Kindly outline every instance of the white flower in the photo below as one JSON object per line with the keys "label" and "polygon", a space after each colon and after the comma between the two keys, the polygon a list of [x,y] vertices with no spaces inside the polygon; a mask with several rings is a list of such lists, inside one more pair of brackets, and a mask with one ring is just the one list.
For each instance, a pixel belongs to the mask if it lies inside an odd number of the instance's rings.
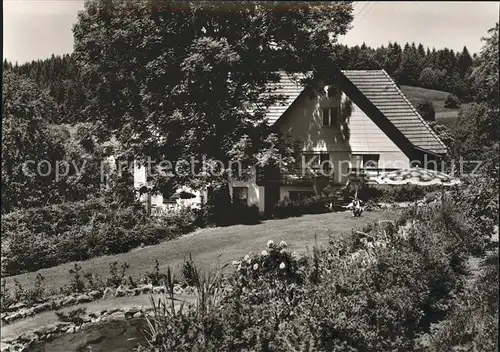
{"label": "white flower", "polygon": [[274,246],[274,241],[273,240],[269,240],[267,243],[267,247],[270,248],[273,246]]}
{"label": "white flower", "polygon": [[259,266],[256,262],[253,266],[253,269],[256,270],[257,270]]}
{"label": "white flower", "polygon": [[264,249],[261,253],[262,256],[267,256],[268,254],[269,253],[265,250]]}
{"label": "white flower", "polygon": [[284,262],[280,262],[282,263],[279,265],[279,267],[281,270],[285,269],[286,266]]}
{"label": "white flower", "polygon": [[291,255],[291,257],[295,259],[297,256],[296,252],[292,252]]}
{"label": "white flower", "polygon": [[250,256],[248,253],[246,256],[245,254],[244,260],[248,262],[250,260]]}
{"label": "white flower", "polygon": [[240,263],[237,268],[237,271],[241,271],[242,268]]}
{"label": "white flower", "polygon": [[280,247],[285,248],[287,247],[287,244],[283,239],[280,243]]}

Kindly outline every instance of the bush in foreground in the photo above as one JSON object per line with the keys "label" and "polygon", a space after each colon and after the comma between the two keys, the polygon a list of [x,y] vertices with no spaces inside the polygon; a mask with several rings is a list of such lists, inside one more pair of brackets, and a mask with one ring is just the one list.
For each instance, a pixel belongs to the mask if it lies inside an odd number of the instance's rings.
{"label": "bush in foreground", "polygon": [[[421,335],[429,331],[431,324],[441,319],[453,306],[453,299],[457,293],[462,291],[465,274],[462,242],[467,233],[456,233],[461,221],[467,229],[466,219],[459,217],[457,208],[450,204],[440,212],[436,205],[419,209],[419,213],[407,213],[399,228],[372,226],[370,233],[361,233],[357,241],[334,241],[324,248],[314,248],[312,253],[299,257],[287,251],[286,243],[275,244],[270,240],[267,249],[258,254],[250,254],[233,263],[236,269],[226,280],[224,290],[222,282],[212,292],[210,309],[199,309],[200,305],[185,307],[182,314],[172,310],[169,314],[158,310],[156,316],[149,320],[152,334],[149,351],[254,350],[267,351],[306,350],[365,351],[414,350]],[[440,231],[445,223],[449,224],[445,231]]]}
{"label": "bush in foreground", "polygon": [[189,210],[152,219],[148,217],[141,206],[116,207],[99,198],[88,201],[68,203],[13,212],[4,217],[2,223],[2,270],[4,277],[58,265],[66,262],[86,260],[93,257],[121,253],[142,245],[151,245],[167,239],[171,239],[195,229],[196,214]]}

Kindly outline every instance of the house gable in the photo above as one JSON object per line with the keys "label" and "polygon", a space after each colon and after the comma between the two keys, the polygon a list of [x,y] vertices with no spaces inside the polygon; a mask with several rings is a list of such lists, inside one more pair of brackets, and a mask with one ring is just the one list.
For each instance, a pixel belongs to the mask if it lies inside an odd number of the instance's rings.
{"label": "house gable", "polygon": [[[410,159],[383,130],[374,123],[359,106],[351,102],[348,109],[344,107],[351,101],[344,92],[338,90],[338,94],[330,98],[327,97],[316,90],[316,94],[310,94],[306,91],[298,96],[282,117],[275,122],[274,126],[280,133],[289,137],[294,141],[301,141],[300,148],[302,152],[328,153],[334,165],[344,165],[346,161],[351,161],[354,155],[378,155],[380,166],[388,169],[409,167]],[[348,114],[340,114],[339,123],[334,126],[323,126],[322,109],[325,107],[339,107],[343,110],[349,110]]]}
{"label": "house gable", "polygon": [[[399,149],[410,159],[415,156],[416,151],[439,155],[447,153],[445,145],[422,118],[385,71],[381,70],[363,71],[341,71],[334,68],[331,83],[339,87],[366,116],[374,122],[376,126],[388,136]],[[270,107],[267,117],[269,124],[281,126],[281,120],[286,118],[291,110],[296,108],[303,109],[303,99],[308,95],[300,80],[302,76],[297,74],[291,77],[283,72],[277,92],[288,97],[287,101],[279,107]],[[283,130],[283,126],[277,129]]]}

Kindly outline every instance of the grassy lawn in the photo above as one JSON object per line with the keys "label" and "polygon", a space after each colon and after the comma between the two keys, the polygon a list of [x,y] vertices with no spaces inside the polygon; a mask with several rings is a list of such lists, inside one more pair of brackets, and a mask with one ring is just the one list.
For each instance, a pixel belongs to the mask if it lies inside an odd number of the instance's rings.
{"label": "grassy lawn", "polygon": [[[144,273],[153,271],[155,260],[159,259],[160,269],[166,269],[168,265],[177,271],[184,260],[188,258],[190,253],[200,269],[217,265],[218,260],[221,265],[242,257],[249,252],[257,253],[265,249],[268,240],[272,239],[276,242],[284,240],[288,243],[290,251],[303,252],[315,245],[315,237],[319,244],[325,244],[331,236],[337,237],[346,234],[350,234],[353,228],[360,229],[370,222],[381,220],[395,219],[396,211],[365,212],[361,218],[354,218],[350,212],[341,212],[313,215],[305,215],[301,217],[278,220],[268,220],[256,225],[239,225],[221,228],[214,228],[202,229],[175,240],[164,242],[160,244],[137,249],[118,255],[98,257],[79,263],[82,268],[82,273],[95,273],[102,277],[109,277],[109,264],[116,261],[120,264],[126,262],[131,266],[126,272],[136,278],[141,278]],[[10,284],[12,278],[16,278],[22,285],[28,287],[33,284],[37,273],[41,273],[44,277],[44,287],[48,289],[56,289],[69,283],[71,277],[68,271],[75,263],[67,263],[58,266],[8,278]]]}
{"label": "grassy lawn", "polygon": [[[447,92],[430,89],[422,88],[421,87],[405,86],[401,86],[402,91],[411,103],[415,106],[419,103],[418,102],[426,100],[432,102],[436,113],[436,121],[448,127],[453,127],[456,121],[457,116],[460,109],[449,109],[444,107],[444,103],[449,93]],[[466,106],[468,104],[462,104],[462,106]]]}

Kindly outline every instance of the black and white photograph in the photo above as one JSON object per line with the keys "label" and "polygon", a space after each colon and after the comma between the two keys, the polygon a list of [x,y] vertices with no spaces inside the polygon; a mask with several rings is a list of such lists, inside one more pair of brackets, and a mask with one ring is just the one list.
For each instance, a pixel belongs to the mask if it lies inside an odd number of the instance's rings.
{"label": "black and white photograph", "polygon": [[490,1],[225,1],[107,0],[3,0],[3,27],[1,189],[1,352],[498,352],[499,298],[499,30],[500,2]]}

